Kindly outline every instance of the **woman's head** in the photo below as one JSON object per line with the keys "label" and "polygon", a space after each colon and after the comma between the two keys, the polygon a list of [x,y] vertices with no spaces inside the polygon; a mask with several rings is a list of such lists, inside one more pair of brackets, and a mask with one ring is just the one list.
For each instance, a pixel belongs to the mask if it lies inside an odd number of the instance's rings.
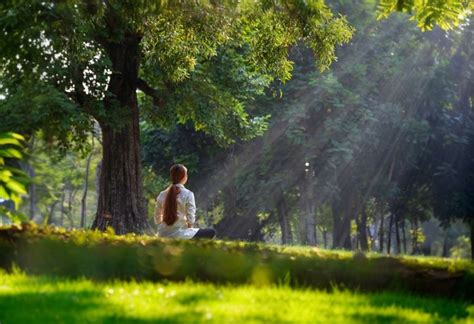
{"label": "woman's head", "polygon": [[175,223],[177,219],[177,198],[180,191],[178,184],[185,184],[187,180],[187,168],[180,164],[174,164],[170,169],[171,186],[168,189],[167,195],[165,200],[163,214],[163,220],[167,225],[171,225]]}
{"label": "woman's head", "polygon": [[187,170],[185,166],[180,164],[174,164],[170,169],[170,176],[172,184],[185,184],[187,180]]}

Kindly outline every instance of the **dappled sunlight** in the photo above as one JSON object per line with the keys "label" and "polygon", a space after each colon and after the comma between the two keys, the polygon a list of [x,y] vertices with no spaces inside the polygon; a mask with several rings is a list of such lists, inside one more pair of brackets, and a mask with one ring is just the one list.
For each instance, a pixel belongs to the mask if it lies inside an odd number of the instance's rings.
{"label": "dappled sunlight", "polygon": [[[224,320],[230,320],[234,322],[290,321],[297,318],[301,321],[322,322],[387,322],[385,321],[428,323],[439,321],[472,321],[472,306],[442,299],[424,298],[387,293],[379,294],[365,294],[343,290],[323,291],[305,289],[301,290],[284,287],[267,286],[260,288],[253,286],[220,286],[193,282],[160,284],[116,281],[107,283],[96,283],[86,280],[75,280],[53,279],[46,277],[33,277],[18,273],[12,274],[0,273],[0,306],[5,310],[0,315],[0,320],[7,322],[18,321],[68,320],[72,322],[107,321],[134,322],[141,321],[220,322]],[[27,307],[29,312],[15,312],[20,307]]]}

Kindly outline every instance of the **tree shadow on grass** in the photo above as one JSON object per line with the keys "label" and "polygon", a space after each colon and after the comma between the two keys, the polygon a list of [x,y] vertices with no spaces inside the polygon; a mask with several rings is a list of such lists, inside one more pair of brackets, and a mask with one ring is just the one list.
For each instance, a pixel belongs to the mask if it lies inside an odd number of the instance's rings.
{"label": "tree shadow on grass", "polygon": [[[141,318],[134,315],[125,313],[114,304],[109,303],[104,293],[91,289],[79,290],[67,289],[58,291],[43,291],[0,294],[0,323],[7,323],[132,323],[163,323],[204,322],[209,319],[209,314],[192,306],[199,302],[216,300],[213,292],[188,293],[174,297],[178,303],[189,307],[182,311],[173,311],[167,314],[165,310],[157,308],[157,313],[145,318]],[[464,319],[469,316],[468,305],[461,302],[435,298],[419,298],[413,295],[390,293],[369,294],[364,294],[364,301],[360,304],[361,312],[348,313],[347,319],[356,322],[367,323],[398,323],[417,320],[417,314],[412,314],[414,318],[407,318],[406,312],[396,312],[396,308],[433,315],[437,314],[437,320],[441,322],[450,322],[456,319]],[[279,319],[253,313],[246,316],[240,313],[239,321],[266,322],[278,321]],[[396,307],[395,312],[384,312],[385,308]],[[367,311],[366,306],[373,306],[372,310]],[[156,307],[160,307],[159,301]],[[424,320],[421,316],[418,320]],[[295,317],[294,322],[299,320]]]}
{"label": "tree shadow on grass", "polygon": [[[399,309],[407,310],[431,315],[444,323],[468,318],[469,314],[467,308],[471,306],[468,302],[454,301],[433,297],[422,297],[405,292],[401,293],[386,292],[388,293],[368,294],[364,296],[371,306],[381,310],[385,308],[395,307]],[[399,323],[408,321],[403,311],[396,315],[386,314],[381,313],[365,314],[353,314],[351,317],[355,320],[370,322],[390,323],[395,322]]]}
{"label": "tree shadow on grass", "polygon": [[88,290],[82,291],[75,290],[67,291],[62,290],[57,292],[42,292],[41,290],[36,292],[24,292],[4,294],[0,294],[0,323],[79,323],[87,312],[92,311],[102,306],[103,302],[101,302],[102,294],[97,292]]}
{"label": "tree shadow on grass", "polygon": [[[185,311],[173,312],[164,315],[162,310],[157,309],[157,314],[149,318],[140,318],[133,315],[128,315],[109,302],[103,293],[92,290],[76,290],[44,291],[39,290],[35,292],[24,292],[0,294],[0,323],[75,323],[165,323],[200,322],[206,320],[207,313],[191,309]],[[212,298],[207,294],[190,294],[178,299],[179,304],[191,305],[196,302]]]}

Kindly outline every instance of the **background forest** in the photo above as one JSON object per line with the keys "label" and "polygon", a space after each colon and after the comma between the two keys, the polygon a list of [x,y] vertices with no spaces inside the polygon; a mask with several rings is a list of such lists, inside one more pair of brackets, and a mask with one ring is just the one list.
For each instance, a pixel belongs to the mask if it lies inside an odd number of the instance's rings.
{"label": "background forest", "polygon": [[[469,258],[473,252],[474,228],[474,113],[472,99],[474,95],[474,25],[467,23],[454,30],[444,31],[438,28],[423,32],[403,14],[395,14],[382,21],[376,21],[373,1],[359,2],[341,0],[327,2],[333,10],[347,16],[348,22],[357,29],[351,41],[336,50],[338,59],[329,70],[320,73],[310,50],[302,44],[291,48],[291,58],[294,62],[292,79],[284,83],[266,79],[248,70],[235,68],[240,57],[231,51],[218,52],[216,68],[207,70],[211,77],[223,83],[230,95],[248,103],[247,110],[251,118],[260,128],[234,140],[222,139],[211,132],[204,132],[191,122],[156,120],[150,113],[150,100],[139,91],[142,170],[147,211],[151,225],[155,198],[166,186],[169,167],[174,163],[184,163],[190,171],[189,188],[196,193],[199,224],[215,227],[220,238],[299,245],[316,245],[328,248],[446,256]],[[39,131],[28,140],[28,158],[20,165],[32,179],[20,210],[30,219],[38,223],[74,228],[91,226],[96,212],[101,168],[101,130],[96,126],[94,135],[86,139],[85,149],[72,150],[57,146],[46,131]],[[209,105],[204,95],[198,104]],[[224,97],[220,104],[229,104]]]}

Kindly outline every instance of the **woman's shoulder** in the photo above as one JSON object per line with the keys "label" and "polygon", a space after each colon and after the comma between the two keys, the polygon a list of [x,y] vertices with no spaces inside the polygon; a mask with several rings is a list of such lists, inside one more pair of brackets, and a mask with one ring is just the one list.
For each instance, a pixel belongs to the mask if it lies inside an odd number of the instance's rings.
{"label": "woman's shoulder", "polygon": [[162,200],[164,200],[166,196],[168,189],[164,189],[166,190],[161,191],[157,197],[157,199]]}
{"label": "woman's shoulder", "polygon": [[193,195],[193,192],[185,187],[182,187],[180,190],[180,191],[183,195],[188,196]]}

